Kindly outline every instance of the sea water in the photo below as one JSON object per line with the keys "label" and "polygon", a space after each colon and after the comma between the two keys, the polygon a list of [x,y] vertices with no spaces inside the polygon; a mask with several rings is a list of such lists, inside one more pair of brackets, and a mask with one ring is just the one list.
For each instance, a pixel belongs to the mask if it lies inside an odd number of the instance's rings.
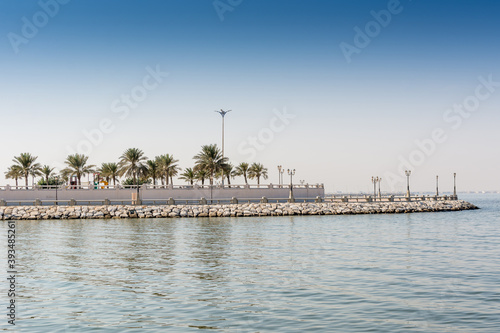
{"label": "sea water", "polygon": [[[498,332],[500,328],[500,194],[460,196],[479,206],[478,211],[376,215],[161,219],[79,220],[16,221],[16,332],[152,332],[159,331],[184,332],[206,330],[225,332],[302,332],[306,331],[337,332]],[[7,221],[0,221],[0,266],[4,275],[7,270]],[[0,323],[2,329],[13,329],[3,314]],[[2,309],[8,305],[7,293],[2,291]],[[3,279],[1,289],[6,290],[8,281]]]}

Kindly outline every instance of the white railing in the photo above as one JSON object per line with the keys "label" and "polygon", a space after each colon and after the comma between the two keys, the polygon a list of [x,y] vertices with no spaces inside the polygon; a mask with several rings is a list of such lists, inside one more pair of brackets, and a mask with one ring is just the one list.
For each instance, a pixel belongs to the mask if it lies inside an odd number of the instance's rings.
{"label": "white railing", "polygon": [[[154,190],[157,189],[165,189],[169,190],[176,189],[250,189],[289,189],[291,185],[287,184],[280,185],[276,184],[225,184],[224,186],[220,184],[208,185],[210,184],[200,185],[196,184],[192,185],[156,185],[144,184],[139,186],[140,189]],[[62,189],[70,190],[74,189],[81,190],[98,190],[103,189],[107,190],[120,189],[136,189],[137,185],[70,185],[63,184],[65,185],[46,185],[12,186],[10,185],[0,186],[0,191],[18,191],[49,190]],[[303,188],[320,189],[324,188],[324,184],[293,184],[293,188],[296,189]]]}
{"label": "white railing", "polygon": [[325,202],[343,202],[347,203],[360,202],[392,202],[415,201],[438,200],[458,200],[457,196],[451,195],[442,195],[438,196],[434,195],[412,195],[409,197],[405,195],[389,195],[384,195],[378,196],[368,195],[335,195],[323,197]]}

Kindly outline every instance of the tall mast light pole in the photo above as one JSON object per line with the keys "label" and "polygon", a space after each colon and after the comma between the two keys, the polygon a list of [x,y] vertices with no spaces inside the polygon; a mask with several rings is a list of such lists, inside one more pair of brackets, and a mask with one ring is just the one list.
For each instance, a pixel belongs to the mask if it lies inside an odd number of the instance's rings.
{"label": "tall mast light pole", "polygon": [[[225,111],[221,109],[220,111],[213,111],[220,114],[222,118],[222,156],[224,159],[224,119],[226,114],[232,111],[233,110],[229,110]],[[222,185],[224,188],[224,170],[222,170]]]}

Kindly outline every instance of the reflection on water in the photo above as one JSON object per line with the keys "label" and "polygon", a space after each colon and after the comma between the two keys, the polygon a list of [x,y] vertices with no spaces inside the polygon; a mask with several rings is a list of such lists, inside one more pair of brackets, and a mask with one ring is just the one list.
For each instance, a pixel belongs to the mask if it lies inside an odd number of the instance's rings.
{"label": "reflection on water", "polygon": [[206,219],[201,219],[200,224],[194,236],[194,241],[189,249],[190,255],[195,264],[197,271],[193,272],[193,276],[203,280],[212,280],[215,282],[223,282],[227,280],[228,270],[227,262],[230,254],[230,231],[231,225],[228,221],[224,222],[225,221]]}
{"label": "reflection on water", "polygon": [[36,221],[17,221],[19,260],[18,330],[22,332],[83,332],[91,330],[142,332],[146,330],[193,331],[203,329],[232,332],[294,331],[391,332],[494,332],[500,325],[500,252],[498,196],[471,199],[483,208],[477,211],[402,215],[326,216],[247,218]]}

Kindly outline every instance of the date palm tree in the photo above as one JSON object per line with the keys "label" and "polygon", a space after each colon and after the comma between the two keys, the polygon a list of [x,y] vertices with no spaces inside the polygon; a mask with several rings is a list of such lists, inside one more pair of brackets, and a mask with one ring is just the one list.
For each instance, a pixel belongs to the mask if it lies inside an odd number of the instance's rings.
{"label": "date palm tree", "polygon": [[147,168],[147,176],[152,178],[153,184],[154,185],[156,185],[156,180],[160,174],[160,169],[158,164],[156,160],[147,160],[146,164]]}
{"label": "date palm tree", "polygon": [[113,185],[116,186],[116,181],[119,176],[119,167],[117,163],[112,162],[110,163],[102,163],[102,164],[98,171],[101,175],[107,179],[108,184],[110,180],[113,180]]}
{"label": "date palm tree", "polygon": [[62,180],[63,181],[69,184],[71,175],[72,175],[72,171],[70,169],[66,168],[60,171],[60,175]]}
{"label": "date palm tree", "polygon": [[204,185],[205,179],[209,178],[210,176],[206,169],[196,167],[192,170],[195,172],[196,179],[201,181],[201,184]]}
{"label": "date palm tree", "polygon": [[229,186],[230,184],[231,186],[231,178],[232,178],[236,175],[234,166],[230,163],[226,163],[222,166],[222,170],[218,172],[217,177],[222,177],[222,176],[226,177]]}
{"label": "date palm tree", "polygon": [[16,164],[9,167],[7,172],[5,172],[5,178],[8,179],[14,179],[16,184],[16,189],[18,186],[18,180],[24,176],[22,169],[19,165]]}
{"label": "date palm tree", "polygon": [[235,175],[239,176],[243,176],[245,181],[245,184],[248,184],[248,179],[247,179],[249,171],[250,166],[248,163],[244,162],[241,162],[235,169]]}
{"label": "date palm tree", "polygon": [[158,164],[160,172],[160,176],[162,177],[162,185],[169,185],[169,179],[171,184],[173,182],[173,176],[177,175],[179,170],[179,166],[177,164],[178,160],[173,157],[174,156],[169,154],[165,154],[156,157],[155,159]]}
{"label": "date palm tree", "polygon": [[14,157],[13,161],[21,168],[21,171],[25,180],[25,185],[27,190],[28,186],[28,178],[30,175],[34,175],[38,173],[41,168],[41,166],[38,162],[37,164],[36,161],[38,157],[33,156],[29,153],[21,153],[19,157]]}
{"label": "date palm tree", "polygon": [[[173,184],[173,177],[178,175],[180,168],[177,164],[172,164],[168,170],[168,172],[170,179],[170,184],[174,185]],[[174,160],[177,161],[179,160]]]}
{"label": "date palm tree", "polygon": [[260,185],[260,178],[267,179],[268,177],[268,169],[264,167],[261,163],[253,163],[250,167],[248,173],[249,178],[252,179],[257,179],[257,184]]}
{"label": "date palm tree", "polygon": [[30,171],[30,175],[32,178],[32,184],[34,187],[35,183],[35,177],[41,176],[42,175],[41,170],[41,166],[35,169],[33,169]]}
{"label": "date palm tree", "polygon": [[137,148],[129,148],[121,155],[119,164],[121,176],[132,177],[135,184],[139,184],[137,182],[138,178],[146,174],[147,168],[145,164],[147,159],[143,151]]}
{"label": "date palm tree", "polygon": [[186,168],[179,178],[185,180],[185,181],[190,183],[190,185],[193,185],[194,182],[197,178],[196,172],[191,168]]}
{"label": "date palm tree", "polygon": [[50,166],[46,165],[44,165],[40,170],[41,174],[45,177],[45,183],[48,187],[49,183],[49,179],[55,168],[51,168]]}
{"label": "date palm tree", "polygon": [[77,185],[81,185],[81,177],[87,174],[94,172],[95,165],[88,165],[87,163],[89,157],[82,154],[76,154],[71,155],[67,156],[65,163],[68,167],[63,170],[66,175],[71,176],[76,176],[78,181]]}
{"label": "date palm tree", "polygon": [[221,150],[217,147],[216,143],[211,145],[203,145],[200,153],[194,156],[195,161],[195,165],[199,170],[204,169],[206,170],[209,176],[210,180],[210,184],[213,185],[213,181],[216,174],[221,171],[224,166],[228,162],[228,158],[223,157]]}

